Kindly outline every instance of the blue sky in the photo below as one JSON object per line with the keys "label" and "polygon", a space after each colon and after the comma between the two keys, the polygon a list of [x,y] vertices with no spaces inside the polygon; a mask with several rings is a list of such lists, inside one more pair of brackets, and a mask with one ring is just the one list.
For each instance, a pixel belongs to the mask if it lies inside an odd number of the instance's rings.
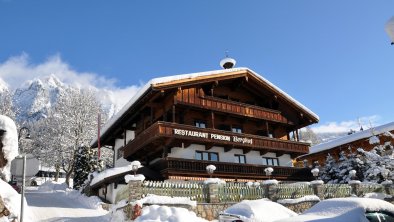
{"label": "blue sky", "polygon": [[270,1],[233,1],[229,0],[203,1],[113,1],[39,0],[35,1],[21,0],[0,0],[0,77],[10,84],[51,72],[58,74],[66,70],[63,79],[119,90],[130,96],[142,84],[155,77],[220,69],[219,62],[228,50],[231,57],[236,58],[238,67],[248,67],[262,75],[319,115],[321,120],[315,129],[327,127],[333,130],[343,127],[354,128],[357,118],[361,118],[364,125],[385,123],[394,121],[394,103],[392,99],[394,80],[394,46],[390,46],[388,37],[384,30],[385,23],[394,15],[394,1],[341,0],[321,1],[306,0]]}

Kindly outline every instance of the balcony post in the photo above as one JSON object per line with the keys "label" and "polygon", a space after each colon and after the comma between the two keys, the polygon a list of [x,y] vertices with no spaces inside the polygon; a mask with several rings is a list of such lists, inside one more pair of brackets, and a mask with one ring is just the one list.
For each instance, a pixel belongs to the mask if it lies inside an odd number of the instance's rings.
{"label": "balcony post", "polygon": [[174,104],[172,107],[172,122],[175,123],[175,114],[176,108]]}
{"label": "balcony post", "polygon": [[215,129],[215,116],[213,111],[211,111],[211,117],[212,125],[212,129]]}

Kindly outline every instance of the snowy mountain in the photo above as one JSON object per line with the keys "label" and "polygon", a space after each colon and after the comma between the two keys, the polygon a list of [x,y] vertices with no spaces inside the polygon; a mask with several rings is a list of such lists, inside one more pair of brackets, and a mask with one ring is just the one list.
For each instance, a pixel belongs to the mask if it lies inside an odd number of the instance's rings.
{"label": "snowy mountain", "polygon": [[66,87],[56,76],[52,75],[43,79],[37,79],[31,80],[27,82],[21,87],[15,90],[13,98],[14,105],[18,108],[19,112],[17,118],[19,121],[30,120],[38,120],[46,116],[51,107],[56,103],[57,99],[61,93],[65,90]]}
{"label": "snowy mountain", "polygon": [[[53,74],[43,78],[37,78],[27,81],[17,88],[12,93],[12,100],[16,110],[16,118],[18,122],[36,121],[47,116],[50,110],[57,102],[60,95],[64,95],[69,88],[76,88],[76,86],[72,86],[64,83]],[[111,100],[111,90],[92,89],[97,92],[97,96],[102,103],[102,105],[107,112],[111,115],[115,112],[117,108]],[[7,84],[2,80],[0,78],[0,94],[4,94],[9,88]]]}
{"label": "snowy mountain", "polygon": [[8,86],[0,77],[0,93],[4,93],[3,92],[8,90]]}

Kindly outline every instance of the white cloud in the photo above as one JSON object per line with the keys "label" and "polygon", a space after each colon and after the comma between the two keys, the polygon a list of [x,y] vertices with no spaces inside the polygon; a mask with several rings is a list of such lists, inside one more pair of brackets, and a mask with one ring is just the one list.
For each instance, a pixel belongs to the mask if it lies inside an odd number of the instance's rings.
{"label": "white cloud", "polygon": [[381,124],[379,124],[380,117],[378,115],[374,115],[372,116],[362,117],[357,120],[353,120],[338,122],[329,122],[312,128],[313,131],[318,134],[327,133],[346,133],[350,131],[350,130],[354,130],[358,131],[360,128],[360,123],[363,128],[363,129],[367,129],[371,127],[371,124],[373,128],[374,127]]}
{"label": "white cloud", "polygon": [[78,87],[91,88],[108,91],[109,93],[108,100],[116,104],[118,110],[138,91],[141,86],[139,85],[135,85],[123,88],[116,87],[116,79],[103,77],[98,74],[89,72],[79,72],[71,68],[70,65],[63,61],[59,55],[55,55],[50,57],[44,62],[37,64],[32,64],[29,59],[29,57],[26,53],[22,53],[20,56],[11,57],[0,65],[0,79],[4,80],[9,86],[14,89],[21,86],[24,83],[35,78],[42,79],[50,75],[54,75],[65,84]]}

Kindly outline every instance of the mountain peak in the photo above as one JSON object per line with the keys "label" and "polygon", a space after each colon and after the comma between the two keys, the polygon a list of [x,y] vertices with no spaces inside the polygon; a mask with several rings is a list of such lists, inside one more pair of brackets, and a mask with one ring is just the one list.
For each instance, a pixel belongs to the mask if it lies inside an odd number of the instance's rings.
{"label": "mountain peak", "polygon": [[9,87],[7,83],[5,82],[0,78],[0,93],[7,91],[8,91]]}

